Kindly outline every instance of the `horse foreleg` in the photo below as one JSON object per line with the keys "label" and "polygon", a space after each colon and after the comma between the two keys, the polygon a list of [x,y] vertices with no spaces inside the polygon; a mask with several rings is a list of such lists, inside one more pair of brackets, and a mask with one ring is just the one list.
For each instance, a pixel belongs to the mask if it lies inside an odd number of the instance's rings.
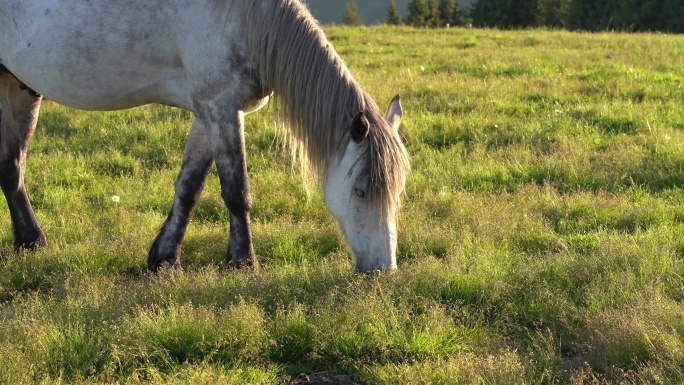
{"label": "horse foreleg", "polygon": [[227,259],[230,267],[252,266],[256,260],[252,241],[250,219],[251,197],[246,165],[244,126],[244,112],[225,107],[231,103],[218,103],[212,107],[206,108],[205,115],[205,122],[221,185],[222,197],[230,213],[230,224],[229,247]]}
{"label": "horse foreleg", "polygon": [[182,244],[192,211],[195,206],[203,188],[212,160],[211,150],[209,146],[205,129],[201,120],[195,118],[185,149],[181,170],[175,182],[175,195],[172,208],[163,226],[159,232],[150,250],[148,257],[148,267],[152,270],[162,268],[180,267],[180,256]]}
{"label": "horse foreleg", "polygon": [[46,244],[45,236],[38,224],[35,215],[28,198],[24,184],[24,178],[27,152],[30,140],[35,130],[41,101],[41,97],[32,96],[25,91],[20,89],[20,83],[7,72],[0,72],[0,103],[2,110],[0,114],[0,186],[6,198],[10,212],[14,231],[14,244],[16,249],[32,249]]}

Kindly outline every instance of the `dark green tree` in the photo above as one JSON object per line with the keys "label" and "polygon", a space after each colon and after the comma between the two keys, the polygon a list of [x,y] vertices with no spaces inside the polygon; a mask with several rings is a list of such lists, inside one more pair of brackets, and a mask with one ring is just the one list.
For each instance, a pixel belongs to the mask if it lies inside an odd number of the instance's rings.
{"label": "dark green tree", "polygon": [[453,14],[452,12],[451,24],[454,25],[465,25],[466,23],[466,18],[463,11],[459,8],[458,0],[455,0],[455,6]]}
{"label": "dark green tree", "polygon": [[390,2],[386,24],[393,25],[399,25],[403,24],[402,18],[396,4],[395,0],[390,0]]}
{"label": "dark green tree", "polygon": [[353,0],[348,2],[345,11],[344,24],[350,26],[358,26],[362,23],[359,15],[357,6]]}
{"label": "dark green tree", "polygon": [[594,23],[588,18],[590,14],[592,14],[594,10],[593,0],[572,0],[572,1],[569,7],[566,22],[567,27],[572,30],[596,30]]}
{"label": "dark green tree", "polygon": [[474,24],[478,26],[489,27],[512,28],[522,28],[536,25],[537,18],[536,14],[537,10],[537,0],[477,0],[474,5],[471,14]]}
{"label": "dark green tree", "polygon": [[641,30],[641,25],[640,20],[642,16],[642,12],[640,6],[643,1],[625,0],[620,0],[614,9],[607,10],[612,15],[612,29],[625,30],[632,32]]}
{"label": "dark green tree", "polygon": [[450,22],[453,13],[456,6],[453,0],[440,0],[439,5],[440,18],[441,18],[443,22],[448,23]]}
{"label": "dark green tree", "polygon": [[429,17],[428,26],[432,28],[439,28],[442,26],[442,22],[438,5],[437,0],[428,0]]}
{"label": "dark green tree", "polygon": [[541,26],[556,27],[566,27],[570,4],[573,0],[538,0],[537,9],[537,25]]}
{"label": "dark green tree", "polygon": [[667,13],[665,8],[666,2],[662,0],[621,0],[614,16],[615,24],[616,29],[630,31],[646,31],[667,30],[667,20],[676,15],[671,15]]}
{"label": "dark green tree", "polygon": [[480,27],[495,27],[493,14],[496,10],[496,6],[492,0],[477,0],[472,6],[470,15],[472,18],[474,25]]}
{"label": "dark green tree", "polygon": [[408,11],[409,13],[406,22],[408,24],[415,27],[426,27],[429,25],[430,15],[430,11],[426,0],[411,0],[408,4]]}
{"label": "dark green tree", "polygon": [[598,7],[596,16],[599,21],[598,28],[600,30],[614,30],[620,27],[616,21],[616,16],[620,7],[620,3],[625,0],[605,0],[604,2],[600,2]]}
{"label": "dark green tree", "polygon": [[628,31],[632,32],[647,31],[684,32],[684,0],[476,0],[472,8],[471,16],[474,24],[478,26],[509,28],[518,28],[532,26],[564,27],[573,30],[602,31]]}
{"label": "dark green tree", "polygon": [[680,0],[665,0],[663,6],[663,15],[665,15],[666,20],[663,27],[665,31],[669,32],[680,33],[684,33],[684,2]]}
{"label": "dark green tree", "polygon": [[471,25],[472,27],[472,20],[473,22],[472,16],[474,7],[473,3],[469,3],[464,6],[459,12],[463,25]]}
{"label": "dark green tree", "polygon": [[457,0],[440,0],[439,7],[440,17],[443,25],[448,25],[452,26],[463,25],[463,19],[461,13],[459,9]]}
{"label": "dark green tree", "polygon": [[566,19],[565,26],[570,29],[596,31],[608,30],[631,31],[635,32],[642,31],[684,32],[684,1],[680,0],[606,0],[602,1],[594,0],[568,0]]}

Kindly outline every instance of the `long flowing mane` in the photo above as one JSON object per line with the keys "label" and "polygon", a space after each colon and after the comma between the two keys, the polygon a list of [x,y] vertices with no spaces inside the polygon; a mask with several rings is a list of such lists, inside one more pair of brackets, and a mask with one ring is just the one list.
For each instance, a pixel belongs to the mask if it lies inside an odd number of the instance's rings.
{"label": "long flowing mane", "polygon": [[360,111],[364,112],[371,125],[367,155],[362,159],[363,171],[360,175],[369,181],[369,197],[391,212],[396,212],[406,173],[409,167],[408,155],[397,134],[387,122],[374,100],[356,82],[343,61],[330,44],[317,22],[300,0],[213,0],[221,10],[239,9],[243,20],[249,20],[242,26],[248,30],[242,31],[249,47],[253,64],[258,70],[261,84],[265,91],[273,91],[283,111],[283,117],[290,131],[294,152],[306,162],[315,177],[323,177],[332,162],[337,161],[350,141],[349,129],[354,115]]}

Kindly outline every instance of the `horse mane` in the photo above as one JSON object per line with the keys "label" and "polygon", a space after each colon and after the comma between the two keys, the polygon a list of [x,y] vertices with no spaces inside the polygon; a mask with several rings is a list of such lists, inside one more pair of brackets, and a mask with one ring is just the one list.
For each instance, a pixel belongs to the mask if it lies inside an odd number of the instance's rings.
{"label": "horse mane", "polygon": [[253,64],[258,71],[260,82],[265,92],[273,91],[289,133],[293,158],[300,160],[304,170],[310,170],[306,174],[319,180],[324,176],[332,162],[340,160],[350,140],[350,130],[352,119],[356,113],[363,111],[371,125],[368,150],[360,162],[364,162],[359,177],[368,180],[368,196],[389,212],[397,212],[405,175],[409,167],[408,155],[398,135],[389,124],[373,99],[355,80],[342,59],[329,42],[318,23],[300,0],[213,0],[219,9],[227,10],[235,5],[241,11],[241,20],[249,20],[242,24]]}

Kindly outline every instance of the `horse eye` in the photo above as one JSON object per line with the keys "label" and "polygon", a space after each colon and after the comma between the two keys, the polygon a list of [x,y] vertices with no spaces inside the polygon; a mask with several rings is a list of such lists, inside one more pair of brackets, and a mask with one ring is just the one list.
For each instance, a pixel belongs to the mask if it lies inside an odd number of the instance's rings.
{"label": "horse eye", "polygon": [[360,198],[365,198],[366,193],[362,190],[358,188],[355,188],[354,191],[356,195]]}

